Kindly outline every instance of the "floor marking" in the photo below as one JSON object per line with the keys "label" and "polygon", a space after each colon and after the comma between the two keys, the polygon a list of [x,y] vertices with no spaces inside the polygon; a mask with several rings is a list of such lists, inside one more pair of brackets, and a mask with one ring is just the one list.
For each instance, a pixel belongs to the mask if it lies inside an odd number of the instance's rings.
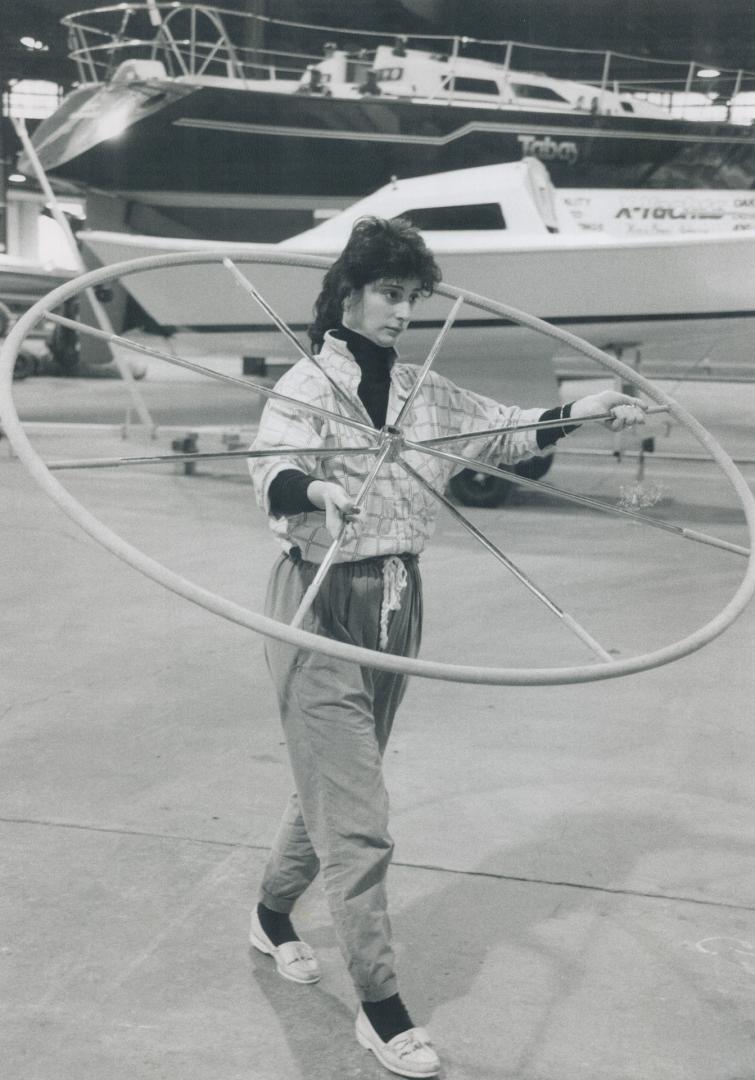
{"label": "floor marking", "polygon": [[[574,889],[589,892],[654,900],[672,901],[706,907],[755,912],[755,904],[740,903],[628,888],[604,886],[564,880],[527,877],[481,870],[466,870],[434,864],[414,863],[394,860],[391,865],[405,869],[425,871],[474,878],[483,878],[508,882]],[[38,826],[135,837],[195,844],[210,847],[221,847],[270,853],[269,845],[257,844],[241,841],[220,840],[113,827],[88,825],[70,822],[25,818],[0,817],[0,824],[14,824]]]}
{"label": "floor marking", "polygon": [[702,939],[695,943],[687,942],[683,943],[703,954],[717,956],[732,960],[749,974],[755,974],[755,948],[751,942],[724,936],[718,936]]}

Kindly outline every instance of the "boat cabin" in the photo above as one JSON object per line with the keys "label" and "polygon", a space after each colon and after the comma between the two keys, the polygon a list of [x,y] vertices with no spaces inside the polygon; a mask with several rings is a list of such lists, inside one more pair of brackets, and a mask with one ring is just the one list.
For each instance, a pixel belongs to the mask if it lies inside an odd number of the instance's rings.
{"label": "boat cabin", "polygon": [[355,53],[340,50],[333,44],[326,46],[324,60],[307,66],[296,92],[337,97],[375,96],[467,106],[553,112],[582,112],[618,115],[625,113],[651,117],[666,116],[663,110],[626,92],[620,93],[593,85],[515,70],[508,66],[478,59],[406,48],[400,43],[393,46],[379,45],[371,58],[365,50]]}
{"label": "boat cabin", "polygon": [[536,158],[528,157],[519,162],[477,167],[394,181],[310,230],[282,242],[280,246],[299,251],[340,251],[345,244],[355,221],[369,215],[386,218],[403,217],[428,236],[429,245],[441,252],[447,244],[455,248],[461,245],[480,250],[514,245],[518,242],[553,243],[553,234],[566,234],[579,238],[582,232],[575,220],[558,199],[545,166]]}

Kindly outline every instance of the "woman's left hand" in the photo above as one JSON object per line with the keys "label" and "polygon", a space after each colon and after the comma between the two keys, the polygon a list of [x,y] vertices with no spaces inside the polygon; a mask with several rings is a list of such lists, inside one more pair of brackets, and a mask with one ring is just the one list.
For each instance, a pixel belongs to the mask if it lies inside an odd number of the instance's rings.
{"label": "woman's left hand", "polygon": [[601,393],[586,396],[572,403],[570,419],[575,422],[608,413],[612,414],[611,418],[605,420],[605,426],[614,431],[619,431],[645,422],[646,404],[639,399],[616,391],[605,391]]}

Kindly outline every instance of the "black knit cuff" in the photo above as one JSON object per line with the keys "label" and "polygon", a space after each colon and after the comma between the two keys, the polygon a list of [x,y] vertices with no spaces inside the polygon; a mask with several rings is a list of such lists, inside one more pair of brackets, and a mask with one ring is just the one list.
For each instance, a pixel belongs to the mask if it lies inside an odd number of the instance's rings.
{"label": "black knit cuff", "polygon": [[318,509],[307,496],[308,487],[316,478],[295,469],[288,469],[282,471],[275,476],[270,485],[268,495],[271,514],[276,517],[293,515]]}
{"label": "black knit cuff", "polygon": [[[539,429],[537,433],[538,448],[542,450],[553,445],[564,436],[578,429],[581,424],[561,424],[563,425]],[[572,402],[565,405],[547,410],[541,413],[540,421],[557,420],[567,421],[571,415]]]}

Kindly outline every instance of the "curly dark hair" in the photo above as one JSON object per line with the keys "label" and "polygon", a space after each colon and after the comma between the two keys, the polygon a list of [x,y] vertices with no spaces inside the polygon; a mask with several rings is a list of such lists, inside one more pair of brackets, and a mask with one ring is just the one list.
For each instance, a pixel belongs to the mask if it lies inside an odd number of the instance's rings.
{"label": "curly dark hair", "polygon": [[387,277],[420,279],[422,295],[430,296],[441,279],[441,272],[432,253],[417,230],[406,220],[399,217],[388,220],[375,217],[363,217],[356,221],[344,250],[325,275],[321,291],[314,305],[314,320],[308,330],[314,351],[321,348],[326,331],[337,327],[341,322],[343,303],[352,290],[357,290],[374,281]]}

